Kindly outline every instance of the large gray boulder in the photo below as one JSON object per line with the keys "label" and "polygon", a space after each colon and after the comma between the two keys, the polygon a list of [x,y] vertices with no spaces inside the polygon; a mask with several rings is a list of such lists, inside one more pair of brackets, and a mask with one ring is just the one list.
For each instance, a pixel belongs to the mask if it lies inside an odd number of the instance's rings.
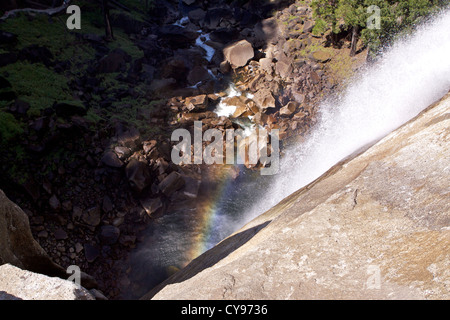
{"label": "large gray boulder", "polygon": [[449,188],[450,148],[450,93],[440,101],[360,154],[339,163],[315,181],[294,193],[195,260],[144,297],[158,299],[450,299],[450,211]]}
{"label": "large gray boulder", "polygon": [[21,208],[8,199],[2,190],[0,190],[0,265],[8,263],[12,264],[21,268],[40,273],[56,276],[60,276],[65,274],[65,270],[51,261],[49,257],[42,247],[36,242],[31,233],[28,217]]}
{"label": "large gray boulder", "polygon": [[18,268],[9,264],[5,264],[0,267],[0,300],[87,300],[95,300],[92,294],[82,287],[70,281],[55,277],[50,277]]}

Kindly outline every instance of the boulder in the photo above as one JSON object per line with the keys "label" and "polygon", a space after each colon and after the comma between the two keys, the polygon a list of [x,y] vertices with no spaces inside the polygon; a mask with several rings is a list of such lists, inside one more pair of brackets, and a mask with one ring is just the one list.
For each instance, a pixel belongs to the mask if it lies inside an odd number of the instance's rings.
{"label": "boulder", "polygon": [[105,153],[101,158],[101,162],[110,167],[117,168],[119,168],[123,166],[124,164],[119,158],[117,154],[114,152],[110,150],[106,152]]}
{"label": "boulder", "polygon": [[95,227],[99,225],[101,221],[101,211],[99,206],[94,206],[83,212],[82,213],[81,218],[83,222],[90,226]]}
{"label": "boulder", "polygon": [[288,104],[280,109],[280,115],[290,116],[291,115],[295,112],[298,106],[298,103],[294,101],[290,101]]}
{"label": "boulder", "polygon": [[5,264],[0,266],[0,300],[95,300],[94,296],[87,290],[74,282],[55,277],[51,277],[21,269],[10,264]]}
{"label": "boulder", "polygon": [[204,19],[206,14],[205,10],[201,9],[202,8],[198,8],[194,10],[193,10],[188,13],[189,20],[193,22],[198,22]]}
{"label": "boulder", "polygon": [[148,215],[150,216],[159,210],[163,205],[160,197],[157,198],[149,198],[141,199],[140,202],[142,206]]}
{"label": "boulder", "polygon": [[262,214],[206,252],[156,288],[143,298],[166,299],[343,299],[439,299],[450,300],[449,283],[450,213],[448,169],[450,165],[449,129],[450,93],[445,98],[429,107],[416,117],[377,142],[350,156],[331,168],[319,178],[285,198],[282,202]]}
{"label": "boulder", "polygon": [[42,247],[36,242],[31,233],[28,217],[19,207],[8,199],[2,190],[0,190],[0,265],[9,263],[15,266],[35,272],[41,273],[53,276],[60,276],[66,274],[63,269],[52,261]]}
{"label": "boulder", "polygon": [[205,110],[208,106],[208,99],[207,95],[203,94],[204,95],[200,95],[189,97],[188,96],[185,100],[185,106],[186,104],[188,110],[190,111],[197,110]]}
{"label": "boulder", "polygon": [[241,40],[226,47],[223,51],[225,59],[229,62],[232,68],[235,69],[246,65],[248,61],[254,57],[254,51],[252,45],[246,40]]}
{"label": "boulder", "polygon": [[98,61],[97,70],[98,73],[112,73],[116,72],[125,71],[126,63],[131,61],[131,56],[123,50],[118,48],[112,51]]}
{"label": "boulder", "polygon": [[17,38],[18,36],[12,33],[1,30],[0,31],[0,43],[5,44],[14,44],[17,40]]}
{"label": "boulder", "polygon": [[176,191],[182,188],[185,184],[185,182],[182,176],[178,173],[174,171],[174,172],[170,173],[167,177],[162,180],[158,186],[159,190],[169,197]]}
{"label": "boulder", "polygon": [[0,67],[4,67],[5,66],[16,62],[18,58],[17,54],[13,52],[8,52],[4,53],[1,53],[0,56]]}
{"label": "boulder", "polygon": [[52,53],[48,48],[41,46],[36,45],[32,45],[22,49],[19,53],[18,58],[21,60],[27,60],[32,63],[42,63],[47,66],[50,66],[54,57]]}
{"label": "boulder", "polygon": [[331,60],[331,54],[322,50],[319,50],[312,53],[312,58],[316,61],[321,63],[325,63]]}
{"label": "boulder", "polygon": [[189,84],[191,85],[195,85],[202,81],[206,81],[212,78],[211,77],[211,76],[206,68],[202,66],[196,66],[192,68],[188,74],[187,79]]}
{"label": "boulder", "polygon": [[254,95],[253,99],[257,105],[261,110],[264,110],[268,108],[274,108],[276,107],[275,103],[275,99],[270,89],[265,88],[257,91]]}
{"label": "boulder", "polygon": [[54,103],[53,108],[58,116],[65,118],[69,118],[72,116],[77,115],[82,116],[86,115],[87,111],[85,107],[71,103],[61,102],[59,103]]}
{"label": "boulder", "polygon": [[273,68],[273,63],[272,59],[268,58],[263,58],[259,60],[260,66],[262,70],[263,70],[270,75],[272,74]]}
{"label": "boulder", "polygon": [[152,183],[152,178],[149,166],[146,162],[140,161],[136,159],[132,159],[125,168],[125,172],[130,185],[133,190],[138,193],[142,192],[142,191]]}

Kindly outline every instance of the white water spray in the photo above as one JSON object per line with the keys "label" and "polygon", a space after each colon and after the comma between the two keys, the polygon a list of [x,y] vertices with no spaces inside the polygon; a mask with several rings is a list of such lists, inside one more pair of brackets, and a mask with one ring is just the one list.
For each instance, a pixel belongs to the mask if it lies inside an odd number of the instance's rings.
{"label": "white water spray", "polygon": [[252,208],[236,226],[236,230],[258,215],[268,210],[287,196],[316,179],[338,162],[364,146],[381,138],[415,116],[431,104],[442,97],[450,88],[450,12],[448,11],[427,25],[422,27],[408,39],[400,41],[389,50],[377,64],[365,71],[363,75],[354,79],[345,93],[334,103],[326,102],[321,105],[319,122],[304,143],[287,151],[280,164],[281,171],[265,196],[260,198]]}

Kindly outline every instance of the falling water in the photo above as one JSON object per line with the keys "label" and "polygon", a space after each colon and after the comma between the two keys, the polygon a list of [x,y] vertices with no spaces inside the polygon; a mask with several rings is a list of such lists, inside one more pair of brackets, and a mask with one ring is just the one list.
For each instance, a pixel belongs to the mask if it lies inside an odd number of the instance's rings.
{"label": "falling water", "polygon": [[234,227],[238,228],[256,216],[266,211],[290,194],[316,179],[335,164],[364,146],[379,139],[406,122],[428,106],[443,96],[450,88],[450,12],[446,11],[427,25],[423,26],[411,37],[399,41],[383,55],[382,59],[353,80],[346,91],[339,98],[322,103],[320,107],[320,120],[303,144],[293,147],[287,151],[280,164],[280,172],[266,192]]}

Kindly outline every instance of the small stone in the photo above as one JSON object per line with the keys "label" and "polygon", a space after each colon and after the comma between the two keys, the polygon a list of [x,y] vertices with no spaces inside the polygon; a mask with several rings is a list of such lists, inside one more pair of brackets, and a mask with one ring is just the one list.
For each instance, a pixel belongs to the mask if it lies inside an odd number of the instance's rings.
{"label": "small stone", "polygon": [[43,230],[39,232],[37,236],[39,237],[37,238],[47,238],[48,236],[48,232],[45,230]]}
{"label": "small stone", "polygon": [[89,225],[94,227],[99,225],[101,220],[101,215],[100,208],[97,206],[96,206],[89,209],[85,212],[83,213],[82,218],[83,222],[84,222]]}
{"label": "small stone", "polygon": [[52,209],[56,211],[60,209],[61,208],[61,204],[59,200],[56,196],[57,195],[53,195],[49,200],[49,204]]}
{"label": "small stone", "polygon": [[67,233],[62,229],[61,228],[57,229],[54,233],[55,239],[58,240],[64,240],[68,238],[68,237]]}
{"label": "small stone", "polygon": [[94,246],[89,244],[85,244],[84,247],[85,256],[87,261],[90,263],[96,260],[100,253],[98,248]]}
{"label": "small stone", "polygon": [[99,237],[101,242],[108,245],[112,245],[116,243],[120,235],[120,229],[114,226],[108,225],[106,226],[102,226],[100,230],[100,234]]}
{"label": "small stone", "polygon": [[113,210],[113,204],[109,196],[105,195],[103,199],[103,203],[102,207],[103,211],[107,213]]}
{"label": "small stone", "polygon": [[80,243],[76,243],[75,246],[75,251],[76,253],[80,253],[83,249],[83,247]]}

